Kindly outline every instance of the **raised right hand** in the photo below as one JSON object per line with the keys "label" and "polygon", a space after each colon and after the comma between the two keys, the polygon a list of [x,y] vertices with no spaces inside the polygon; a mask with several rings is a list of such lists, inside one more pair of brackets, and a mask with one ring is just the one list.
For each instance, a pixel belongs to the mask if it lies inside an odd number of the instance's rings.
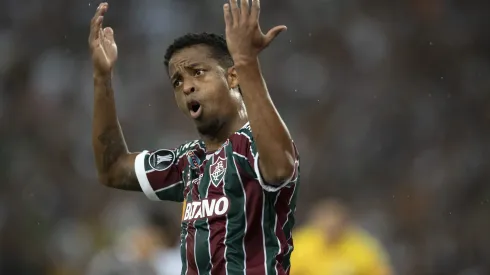
{"label": "raised right hand", "polygon": [[91,21],[89,40],[88,40],[95,72],[95,74],[106,75],[110,74],[117,59],[117,46],[114,39],[114,33],[111,27],[102,28],[102,26],[104,15],[108,8],[108,3],[101,3]]}

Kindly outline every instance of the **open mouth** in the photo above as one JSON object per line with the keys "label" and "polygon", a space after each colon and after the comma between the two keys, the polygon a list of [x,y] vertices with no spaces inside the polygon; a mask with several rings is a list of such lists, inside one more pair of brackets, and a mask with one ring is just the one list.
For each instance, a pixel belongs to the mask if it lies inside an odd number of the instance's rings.
{"label": "open mouth", "polygon": [[201,114],[202,112],[202,107],[200,103],[196,101],[192,101],[188,103],[188,107],[191,117],[194,119],[198,118]]}

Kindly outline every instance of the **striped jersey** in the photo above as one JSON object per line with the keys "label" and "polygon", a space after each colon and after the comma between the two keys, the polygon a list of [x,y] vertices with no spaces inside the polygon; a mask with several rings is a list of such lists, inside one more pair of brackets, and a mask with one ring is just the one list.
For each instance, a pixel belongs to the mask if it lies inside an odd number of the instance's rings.
{"label": "striped jersey", "polygon": [[290,266],[290,257],[293,250],[292,230],[295,222],[294,216],[299,184],[299,156],[295,147],[295,170],[290,179],[278,186],[269,185],[262,180],[258,165],[258,155],[250,127],[248,122],[244,127],[230,136],[220,149],[214,152],[206,152],[204,141],[195,141],[186,143],[173,150],[162,149],[150,152],[145,150],[136,157],[135,169],[138,180],[146,196],[153,200],[170,200],[184,203],[181,227],[181,251],[182,267],[181,274],[219,274],[277,275],[289,274]]}

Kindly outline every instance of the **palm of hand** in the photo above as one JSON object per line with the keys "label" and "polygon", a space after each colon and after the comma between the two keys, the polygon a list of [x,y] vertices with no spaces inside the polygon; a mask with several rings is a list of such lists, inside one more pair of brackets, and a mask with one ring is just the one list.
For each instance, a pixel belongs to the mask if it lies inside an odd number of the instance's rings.
{"label": "palm of hand", "polygon": [[89,44],[91,51],[93,64],[97,72],[104,73],[110,73],[117,59],[118,53],[116,44],[114,38],[114,34],[113,30],[109,27],[102,29],[103,15],[107,10],[108,6],[105,2],[99,6],[99,7],[91,23],[91,27],[89,39]]}
{"label": "palm of hand", "polygon": [[274,27],[265,34],[261,30],[259,23],[260,5],[260,0],[250,0],[252,2],[249,6],[249,0],[241,0],[239,5],[237,0],[230,0],[230,3],[224,4],[224,16],[226,28],[226,38],[229,51],[236,63],[242,61],[242,59],[253,59],[275,39],[279,33],[287,29],[286,26],[282,25]]}
{"label": "palm of hand", "polygon": [[[112,70],[113,66],[117,59],[117,46],[114,41],[109,39],[104,35],[104,37],[99,37],[95,42],[96,44],[93,49],[93,60],[95,65],[104,71]],[[102,32],[107,32],[106,30]]]}

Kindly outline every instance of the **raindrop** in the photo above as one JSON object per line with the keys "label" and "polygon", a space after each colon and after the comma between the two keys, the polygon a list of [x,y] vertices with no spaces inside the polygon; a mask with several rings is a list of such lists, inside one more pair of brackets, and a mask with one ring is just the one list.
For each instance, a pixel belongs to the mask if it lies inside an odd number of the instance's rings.
{"label": "raindrop", "polygon": [[431,42],[430,40],[429,45],[432,46],[433,44],[432,40]]}

